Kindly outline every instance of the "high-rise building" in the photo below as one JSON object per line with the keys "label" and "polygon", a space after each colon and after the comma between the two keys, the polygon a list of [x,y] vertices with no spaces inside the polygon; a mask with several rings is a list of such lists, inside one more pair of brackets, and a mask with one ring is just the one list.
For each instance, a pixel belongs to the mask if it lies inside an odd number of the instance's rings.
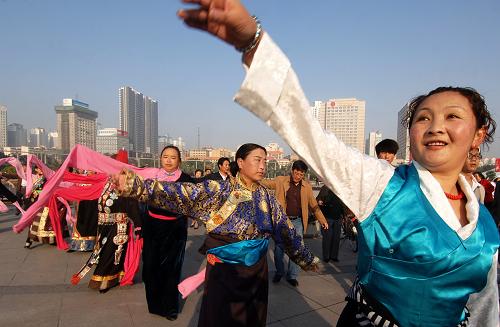
{"label": "high-rise building", "polygon": [[53,149],[54,148],[59,149],[61,148],[59,135],[57,131],[53,131],[53,132],[48,133],[48,141],[47,148]]}
{"label": "high-rise building", "polygon": [[154,154],[158,154],[158,102],[128,86],[124,86],[119,89],[119,110],[120,130],[128,132],[129,138],[129,149],[137,153],[145,152]]}
{"label": "high-rise building", "polygon": [[378,131],[374,131],[376,132],[370,132],[367,140],[366,147],[366,154],[373,157],[377,157],[376,156],[375,146],[382,140],[382,133]]}
{"label": "high-rise building", "polygon": [[313,107],[311,107],[313,115],[319,122],[322,128],[325,129],[325,120],[326,116],[325,114],[326,106],[326,102],[320,101],[314,101],[314,103]]}
{"label": "high-rise building", "polygon": [[6,147],[7,145],[7,108],[4,106],[0,105],[0,148]]}
{"label": "high-rise building", "polygon": [[153,154],[159,154],[158,139],[158,103],[157,101],[146,96],[144,97],[145,103],[145,152]]}
{"label": "high-rise building", "polygon": [[325,102],[319,101],[315,101],[311,109],[314,116],[319,122],[322,128],[327,132],[334,133],[338,139],[348,145],[358,149],[360,152],[364,153],[365,141],[365,108],[366,102],[355,98],[347,98],[343,99],[331,99]]}
{"label": "high-rise building", "polygon": [[403,106],[403,107],[398,113],[397,141],[399,148],[398,152],[396,157],[403,160],[407,164],[410,160],[410,150],[409,131],[405,123],[405,121],[409,107],[409,102]]}
{"label": "high-rise building", "polygon": [[128,133],[124,131],[120,130],[116,128],[104,128],[97,131],[96,146],[96,150],[101,153],[108,154],[114,154],[118,152],[118,150],[123,149],[127,151],[129,150],[129,144]]}
{"label": "high-rise building", "polygon": [[22,124],[16,123],[12,123],[7,125],[7,145],[10,147],[17,147],[26,146],[27,144],[27,131],[23,126]]}
{"label": "high-rise building", "polygon": [[36,127],[38,128],[32,128],[30,131],[28,145],[31,147],[47,147],[48,145],[48,135],[45,129],[40,127]]}
{"label": "high-rise building", "polygon": [[77,144],[83,145],[91,149],[95,150],[96,146],[96,139],[97,127],[96,120],[98,116],[98,113],[89,109],[89,105],[85,103],[72,99],[63,99],[63,105],[55,107],[57,118],[57,130],[59,137],[59,148],[65,152],[69,152]]}

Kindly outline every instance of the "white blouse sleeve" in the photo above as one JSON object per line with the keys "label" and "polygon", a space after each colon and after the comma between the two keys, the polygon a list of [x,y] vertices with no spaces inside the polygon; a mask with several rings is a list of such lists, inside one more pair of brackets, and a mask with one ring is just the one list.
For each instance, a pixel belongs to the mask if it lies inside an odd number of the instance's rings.
{"label": "white blouse sleeve", "polygon": [[313,117],[309,102],[302,90],[297,77],[288,59],[274,43],[266,33],[263,37],[242,85],[235,97],[235,101],[253,113],[276,131],[325,183],[350,209],[360,220],[366,219],[375,207],[378,201],[394,172],[394,168],[386,162],[375,158],[363,155],[357,150],[346,145],[340,141],[332,134],[325,133],[317,120]]}
{"label": "white blouse sleeve", "polygon": [[498,251],[493,257],[492,265],[488,274],[488,280],[486,285],[481,292],[472,294],[467,302],[467,306],[470,311],[470,326],[473,327],[477,326],[488,327],[499,327],[499,297],[497,281],[497,273]]}

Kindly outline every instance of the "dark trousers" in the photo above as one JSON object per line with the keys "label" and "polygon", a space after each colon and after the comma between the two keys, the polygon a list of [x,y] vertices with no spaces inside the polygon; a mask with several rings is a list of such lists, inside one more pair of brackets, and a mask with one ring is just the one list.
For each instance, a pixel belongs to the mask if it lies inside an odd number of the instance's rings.
{"label": "dark trousers", "polygon": [[172,221],[161,220],[147,216],[144,220],[143,225],[143,235],[144,243],[142,256],[143,260],[143,279],[145,286],[147,303],[149,312],[155,314],[163,316],[173,315],[179,313],[180,307],[180,294],[177,287],[180,281],[181,271],[184,258],[187,235],[187,217],[182,217]]}
{"label": "dark trousers", "polygon": [[341,219],[331,219],[327,217],[326,218],[329,226],[328,230],[321,229],[323,238],[322,241],[322,251],[323,259],[326,260],[334,259],[338,259],[339,248],[340,244],[341,228]]}

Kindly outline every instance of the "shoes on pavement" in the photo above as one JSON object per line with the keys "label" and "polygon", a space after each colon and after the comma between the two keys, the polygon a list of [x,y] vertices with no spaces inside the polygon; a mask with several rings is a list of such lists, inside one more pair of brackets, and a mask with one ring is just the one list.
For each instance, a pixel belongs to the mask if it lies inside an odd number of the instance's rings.
{"label": "shoes on pavement", "polygon": [[297,287],[299,283],[298,282],[296,279],[287,279],[287,282],[294,287]]}
{"label": "shoes on pavement", "polygon": [[279,283],[282,277],[283,276],[279,275],[275,274],[272,280],[273,283]]}
{"label": "shoes on pavement", "polygon": [[177,319],[178,315],[179,314],[175,313],[173,314],[168,315],[167,314],[166,319],[170,321],[175,321]]}

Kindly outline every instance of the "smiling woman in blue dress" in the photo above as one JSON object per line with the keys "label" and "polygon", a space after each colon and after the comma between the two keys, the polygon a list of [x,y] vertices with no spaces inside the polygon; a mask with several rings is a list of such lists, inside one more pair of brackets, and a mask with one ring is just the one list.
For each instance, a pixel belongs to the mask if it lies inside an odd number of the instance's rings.
{"label": "smiling woman in blue dress", "polygon": [[470,88],[448,87],[438,88],[411,101],[408,119],[412,163],[395,168],[383,161],[368,157],[342,143],[332,134],[325,134],[311,112],[310,103],[304,94],[288,59],[262,29],[257,19],[251,16],[238,0],[189,0],[184,2],[196,4],[194,8],[179,11],[178,15],[189,26],[209,32],[243,52],[243,62],[249,67],[244,81],[235,99],[274,129],[291,147],[322,179],[325,183],[351,210],[359,220],[359,239],[358,276],[348,296],[348,303],[339,319],[338,326],[459,326],[467,325],[498,326],[498,290],[496,282],[496,266],[499,238],[492,217],[483,205],[479,204],[465,179],[460,173],[470,149],[492,141],[495,125],[482,96]]}

